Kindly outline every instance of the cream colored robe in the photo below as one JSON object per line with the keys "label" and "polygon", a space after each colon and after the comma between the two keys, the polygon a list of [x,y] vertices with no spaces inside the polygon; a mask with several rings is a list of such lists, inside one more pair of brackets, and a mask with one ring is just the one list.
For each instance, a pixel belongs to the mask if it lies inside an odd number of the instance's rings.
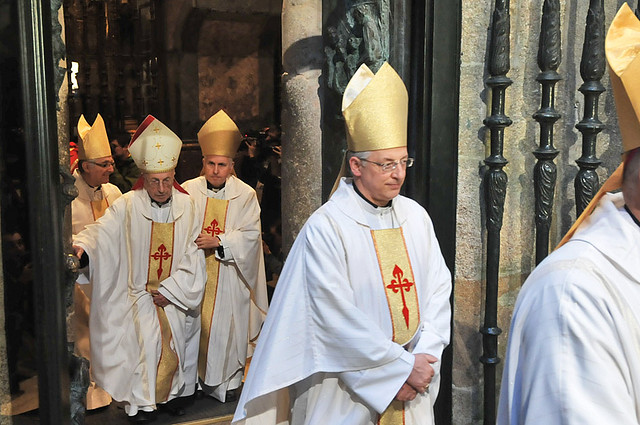
{"label": "cream colored robe", "polygon": [[[145,290],[148,274],[148,263],[152,221],[154,217],[149,196],[143,188],[126,193],[111,206],[103,217],[76,236],[74,242],[85,250],[90,260],[89,266],[93,285],[90,326],[91,332],[91,352],[95,382],[109,392],[115,400],[128,402],[127,414],[134,415],[139,409],[150,410],[156,409],[155,390],[157,367],[160,357],[160,330],[155,305],[150,294]],[[179,357],[179,366],[173,379],[169,399],[179,396],[185,385],[183,368],[185,360],[185,311],[199,307],[204,289],[204,256],[194,243],[201,227],[195,219],[193,202],[190,197],[174,188],[167,222],[175,222],[173,258],[170,277],[162,281],[159,291],[173,303],[164,308],[171,327],[173,347]]]}
{"label": "cream colored robe", "polygon": [[[237,388],[241,383],[247,358],[252,352],[250,345],[255,343],[268,308],[260,219],[260,208],[254,190],[235,176],[230,176],[227,180],[222,196],[217,198],[229,201],[224,233],[219,235],[224,251],[224,256],[221,260],[218,287],[209,341],[206,376],[200,377],[203,390],[221,401],[225,401],[226,391]],[[195,201],[198,220],[202,223],[204,219],[205,209],[208,196],[214,197],[213,191],[207,191],[206,178],[202,176],[185,182],[183,186]],[[195,362],[190,369],[192,378],[197,379],[197,353],[200,329],[200,316],[198,315],[189,337],[188,348],[190,360]]]}
{"label": "cream colored robe", "polygon": [[570,241],[547,257],[533,272],[524,284],[518,296],[511,323],[497,418],[497,424],[589,425],[593,424],[640,425],[640,282],[640,228],[625,209],[622,193],[606,195],[592,214],[579,228]]}
{"label": "cream colored robe", "polygon": [[[331,199],[311,216],[299,234],[285,263],[249,371],[233,421],[238,424],[373,425],[394,398],[413,368],[415,353],[426,353],[441,359],[442,351],[449,341],[451,276],[445,264],[428,213],[414,201],[402,196],[395,197],[390,208],[373,208],[356,193],[348,179],[343,179]],[[404,347],[392,341],[393,330],[388,303],[370,230],[402,227],[414,277],[420,311],[420,327],[413,340]],[[428,392],[405,404],[406,425],[433,424],[433,404],[438,394],[440,362],[433,364],[436,374]]]}

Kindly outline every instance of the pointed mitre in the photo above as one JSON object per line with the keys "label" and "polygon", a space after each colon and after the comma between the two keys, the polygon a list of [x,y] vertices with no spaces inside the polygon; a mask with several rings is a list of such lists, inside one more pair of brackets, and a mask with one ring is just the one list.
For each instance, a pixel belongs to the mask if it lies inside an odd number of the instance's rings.
{"label": "pointed mitre", "polygon": [[84,116],[81,114],[77,127],[78,134],[80,139],[78,145],[78,159],[83,160],[91,160],[111,156],[111,152],[109,140],[106,131],[105,124],[100,114],[98,113],[93,126],[89,125]]}
{"label": "pointed mitre", "polygon": [[609,72],[615,100],[623,146],[623,151],[627,152],[640,146],[640,22],[627,3],[623,3],[612,23],[608,32],[605,43],[605,49],[609,68]]}
{"label": "pointed mitre", "polygon": [[149,114],[138,128],[133,136],[129,146],[129,151],[137,166],[145,173],[162,173],[175,169],[182,145],[181,139],[159,120]]}
{"label": "pointed mitre", "polygon": [[365,64],[361,65],[349,82],[343,95],[342,112],[345,120],[348,151],[359,152],[386,149],[407,146],[408,93],[402,79],[386,61],[375,75]]}
{"label": "pointed mitre", "polygon": [[[619,127],[622,140],[623,154],[640,147],[640,22],[627,3],[623,3],[611,24],[605,40],[605,51],[609,67],[609,73],[615,101]],[[619,189],[622,185],[624,164],[623,162],[605,182],[558,245],[559,248],[570,239],[584,220],[592,213],[599,201],[605,193]]]}
{"label": "pointed mitre", "polygon": [[233,158],[235,156],[243,136],[234,122],[222,109],[210,117],[197,134],[203,156],[216,155],[224,156]]}

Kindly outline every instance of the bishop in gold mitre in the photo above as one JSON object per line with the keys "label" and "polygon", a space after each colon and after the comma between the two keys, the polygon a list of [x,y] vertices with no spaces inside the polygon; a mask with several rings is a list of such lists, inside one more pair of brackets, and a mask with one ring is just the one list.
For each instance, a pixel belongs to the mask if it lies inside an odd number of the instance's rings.
{"label": "bishop in gold mitre", "polygon": [[[83,114],[79,117],[77,128],[79,138],[77,145],[78,149],[76,163],[72,164],[73,174],[78,195],[71,203],[72,229],[73,236],[103,216],[108,207],[112,205],[121,195],[121,191],[108,180],[114,169],[114,162],[111,156],[110,146],[103,118],[98,113],[93,125],[89,125]],[[91,360],[90,336],[89,332],[90,298],[86,295],[91,293],[87,269],[82,269],[74,288],[74,313],[72,317],[71,324],[75,338],[75,352],[81,356]],[[91,379],[86,398],[87,409],[91,410],[108,405],[112,398]]]}
{"label": "bishop in gold mitre", "polygon": [[279,280],[245,383],[233,423],[273,424],[288,417],[291,424],[303,423],[311,418],[327,424],[400,425],[407,423],[434,424],[433,406],[439,391],[440,359],[449,339],[451,276],[445,264],[428,214],[418,203],[399,194],[408,169],[414,161],[407,153],[408,96],[403,81],[391,66],[386,63],[375,73],[363,64],[346,87],[343,103],[348,149],[345,165],[351,175],[340,178],[333,196],[310,217],[295,240]]}
{"label": "bishop in gold mitre", "polygon": [[234,158],[243,137],[237,126],[224,110],[220,110],[206,122],[198,133],[198,139],[202,152],[202,175],[184,183],[183,187],[189,192],[198,209],[197,220],[201,225],[201,231],[195,242],[205,253],[207,273],[205,292],[197,323],[191,327],[193,333],[188,342],[188,351],[199,354],[191,358],[185,369],[192,382],[190,389],[198,383],[204,393],[222,402],[235,401],[244,376],[245,365],[261,329],[268,306],[261,233],[260,206],[254,189],[233,175]]}

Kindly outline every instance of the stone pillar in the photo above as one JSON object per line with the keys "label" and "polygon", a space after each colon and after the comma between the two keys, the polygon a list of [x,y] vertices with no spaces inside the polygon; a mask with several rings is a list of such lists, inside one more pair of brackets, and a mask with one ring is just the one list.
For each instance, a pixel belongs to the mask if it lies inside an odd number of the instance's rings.
{"label": "stone pillar", "polygon": [[282,98],[283,103],[282,116],[283,139],[282,160],[282,205],[283,251],[287,254],[302,226],[311,213],[321,205],[322,189],[322,151],[321,110],[319,92],[319,79],[321,75],[323,59],[322,50],[322,0],[284,0],[282,15],[282,45],[283,57]]}

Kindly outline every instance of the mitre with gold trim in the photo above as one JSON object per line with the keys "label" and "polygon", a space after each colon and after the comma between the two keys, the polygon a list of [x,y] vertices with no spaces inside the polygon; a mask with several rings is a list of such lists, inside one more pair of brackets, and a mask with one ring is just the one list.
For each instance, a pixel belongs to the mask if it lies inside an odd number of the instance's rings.
{"label": "mitre with gold trim", "polygon": [[159,120],[149,114],[138,128],[133,136],[128,149],[138,168],[145,173],[162,173],[175,169],[177,164],[182,145],[181,139]]}

